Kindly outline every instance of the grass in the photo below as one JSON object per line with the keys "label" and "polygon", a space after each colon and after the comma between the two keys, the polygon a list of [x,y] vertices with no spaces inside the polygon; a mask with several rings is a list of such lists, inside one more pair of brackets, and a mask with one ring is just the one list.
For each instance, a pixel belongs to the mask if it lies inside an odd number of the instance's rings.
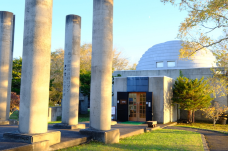
{"label": "grass", "polygon": [[19,118],[19,111],[15,111],[10,115],[9,119],[11,119],[18,120]]}
{"label": "grass", "polygon": [[136,125],[140,125],[146,122],[139,122],[131,121],[127,121],[125,122],[121,122],[118,124],[125,124]]}
{"label": "grass", "polygon": [[216,124],[214,128],[213,124],[209,123],[205,123],[201,122],[203,123],[193,123],[189,124],[183,123],[178,123],[176,126],[184,127],[197,128],[209,130],[215,130],[221,132],[228,132],[228,125],[226,125]]}
{"label": "grass", "polygon": [[79,114],[78,122],[81,122],[90,121],[90,112],[89,109],[87,114]]}
{"label": "grass", "polygon": [[151,132],[138,135],[119,140],[121,141],[117,144],[104,144],[99,142],[93,141],[87,144],[84,144],[77,146],[65,149],[60,150],[63,151],[72,151],[76,150],[89,151],[126,151],[130,150],[139,151],[143,150],[147,151],[148,150],[152,151],[163,150],[185,150],[204,151],[201,138],[201,134],[200,134],[196,132],[177,130],[167,129],[159,129],[161,130],[156,130]]}

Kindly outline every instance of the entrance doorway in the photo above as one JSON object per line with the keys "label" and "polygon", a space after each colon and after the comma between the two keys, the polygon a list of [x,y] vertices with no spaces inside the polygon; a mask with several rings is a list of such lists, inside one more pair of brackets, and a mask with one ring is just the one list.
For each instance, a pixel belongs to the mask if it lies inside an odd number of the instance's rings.
{"label": "entrance doorway", "polygon": [[133,93],[129,93],[128,99],[128,103],[129,121],[146,121],[146,93],[144,92],[131,92]]}
{"label": "entrance doorway", "polygon": [[117,92],[117,120],[120,121],[151,121],[153,116],[152,103],[152,92]]}

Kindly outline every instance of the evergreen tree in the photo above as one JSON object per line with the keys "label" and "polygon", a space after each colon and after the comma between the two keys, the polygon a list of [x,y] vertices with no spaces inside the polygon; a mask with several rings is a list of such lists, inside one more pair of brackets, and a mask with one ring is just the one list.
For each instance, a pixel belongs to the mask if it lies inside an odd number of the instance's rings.
{"label": "evergreen tree", "polygon": [[[186,77],[181,77],[180,75],[175,82],[173,90],[173,99],[172,97],[173,103],[176,103],[181,105],[179,106],[183,109],[188,111],[188,121],[190,122],[194,122],[194,115],[195,111],[199,110],[206,107],[210,106],[211,103],[210,103],[213,99],[212,97],[211,99],[211,94],[210,85],[207,84],[207,80],[206,79],[205,81],[203,76],[199,81],[197,78],[193,80]],[[192,114],[192,119],[191,117]]]}

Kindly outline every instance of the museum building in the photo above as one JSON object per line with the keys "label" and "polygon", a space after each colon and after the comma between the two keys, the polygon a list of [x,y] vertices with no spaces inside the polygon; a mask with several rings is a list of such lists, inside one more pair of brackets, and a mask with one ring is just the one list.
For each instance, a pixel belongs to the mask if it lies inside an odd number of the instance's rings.
{"label": "museum building", "polygon": [[[190,60],[186,59],[183,60],[179,59],[179,50],[182,48],[180,39],[163,43],[158,44],[153,46],[146,51],[142,56],[135,70],[126,71],[114,71],[113,76],[121,75],[121,77],[114,77],[113,93],[112,104],[115,108],[115,114],[113,118],[119,121],[145,121],[154,120],[160,123],[165,123],[172,122],[185,118],[185,114],[181,112],[177,104],[173,106],[171,101],[172,95],[172,90],[175,80],[180,74],[180,69],[184,76],[191,79],[199,78],[205,77],[203,78],[212,77],[211,67],[216,67],[216,59],[210,51],[208,50],[202,52],[198,51],[195,55],[194,59]],[[227,97],[215,98],[220,104],[227,105]],[[202,115],[196,113],[196,120],[203,119]]]}

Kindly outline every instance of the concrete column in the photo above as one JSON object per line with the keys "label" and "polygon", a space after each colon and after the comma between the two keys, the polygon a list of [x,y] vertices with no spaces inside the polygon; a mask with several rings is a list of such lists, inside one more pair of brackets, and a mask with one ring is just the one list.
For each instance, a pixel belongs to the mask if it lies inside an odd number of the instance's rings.
{"label": "concrete column", "polygon": [[13,48],[14,30],[15,16],[10,12],[4,11],[0,11],[0,124],[2,123],[1,121],[7,121],[9,118],[10,105],[11,91],[12,70],[12,64]]}
{"label": "concrete column", "polygon": [[67,15],[66,18],[65,40],[65,44],[64,63],[64,73],[63,77],[64,81],[63,86],[62,117],[62,123],[69,125],[77,125],[78,123],[79,100],[79,88],[80,66],[80,50],[81,28],[81,17],[76,15]]}
{"label": "concrete column", "polygon": [[113,0],[93,0],[93,26],[92,49],[92,60],[91,83],[91,94],[90,123],[90,127],[97,130],[111,130],[111,109],[112,87],[112,60],[113,38]]}
{"label": "concrete column", "polygon": [[48,107],[49,93],[50,71],[50,65],[51,43],[52,15],[52,10],[53,0],[25,0],[25,12],[24,31],[23,52],[22,73],[21,84],[20,105],[19,120],[20,118],[19,127],[19,132],[28,134],[41,133],[46,133],[48,125],[47,121],[48,117]]}

